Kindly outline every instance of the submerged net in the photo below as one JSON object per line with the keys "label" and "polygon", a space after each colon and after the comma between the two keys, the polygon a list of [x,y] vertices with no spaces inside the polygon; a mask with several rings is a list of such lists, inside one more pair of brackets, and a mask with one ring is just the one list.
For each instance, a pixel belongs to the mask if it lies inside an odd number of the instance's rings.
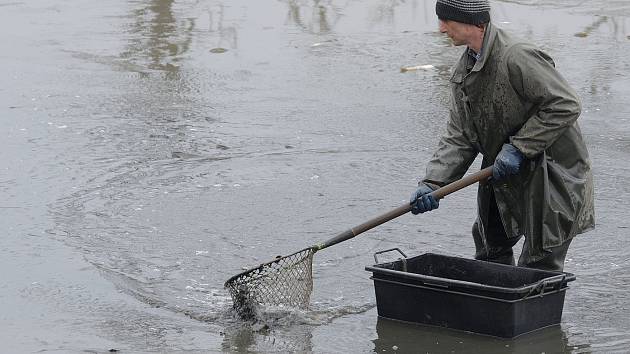
{"label": "submerged net", "polygon": [[310,247],[287,256],[279,257],[272,261],[262,264],[258,267],[239,274],[229,279],[225,284],[231,295],[236,310],[243,315],[252,315],[256,305],[289,306],[289,307],[306,308],[309,303],[313,286],[312,275],[312,261],[314,252]]}

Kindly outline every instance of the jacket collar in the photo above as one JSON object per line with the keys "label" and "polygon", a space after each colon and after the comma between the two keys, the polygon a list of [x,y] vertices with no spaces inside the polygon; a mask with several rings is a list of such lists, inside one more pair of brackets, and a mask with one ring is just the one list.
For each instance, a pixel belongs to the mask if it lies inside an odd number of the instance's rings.
{"label": "jacket collar", "polygon": [[481,58],[476,62],[472,70],[473,72],[477,72],[481,70],[484,66],[487,59],[490,54],[493,44],[497,34],[497,30],[494,27],[490,21],[487,25],[482,44],[481,54]]}
{"label": "jacket collar", "polygon": [[[491,22],[489,22],[486,28],[482,45],[481,54],[481,58],[476,62],[470,72],[478,72],[482,70],[491,52],[497,34],[497,30]],[[468,47],[464,52],[455,68],[451,81],[454,83],[462,83],[464,78],[468,73],[466,68],[469,58]]]}

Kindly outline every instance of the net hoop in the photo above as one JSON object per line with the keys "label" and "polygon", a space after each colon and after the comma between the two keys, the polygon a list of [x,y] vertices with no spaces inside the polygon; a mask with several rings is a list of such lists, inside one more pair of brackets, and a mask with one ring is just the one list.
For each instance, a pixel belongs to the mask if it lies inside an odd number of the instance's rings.
{"label": "net hoop", "polygon": [[259,305],[284,306],[304,309],[308,307],[313,286],[312,277],[312,260],[315,250],[311,247],[296,252],[286,256],[280,257],[240,273],[232,277],[225,282],[225,286],[229,291],[233,301],[235,310],[242,314],[251,315]]}

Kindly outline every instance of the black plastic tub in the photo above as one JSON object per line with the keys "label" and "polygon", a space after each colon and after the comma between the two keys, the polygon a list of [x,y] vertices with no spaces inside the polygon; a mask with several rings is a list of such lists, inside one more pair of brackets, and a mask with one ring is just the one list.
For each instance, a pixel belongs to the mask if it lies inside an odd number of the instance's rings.
{"label": "black plastic tub", "polygon": [[569,273],[538,270],[428,253],[410,258],[406,257],[393,262],[379,264],[375,254],[376,265],[366,267],[373,275],[378,315],[390,319],[449,328],[505,338],[512,338],[539,329],[560,323],[567,283],[576,279]]}

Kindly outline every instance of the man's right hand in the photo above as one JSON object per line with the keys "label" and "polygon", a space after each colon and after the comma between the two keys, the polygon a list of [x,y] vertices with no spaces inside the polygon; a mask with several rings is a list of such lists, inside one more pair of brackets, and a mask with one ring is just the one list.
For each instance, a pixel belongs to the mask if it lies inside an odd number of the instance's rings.
{"label": "man's right hand", "polygon": [[432,195],[433,189],[425,183],[421,183],[417,189],[411,196],[410,202],[412,214],[416,215],[422,213],[439,208],[439,201]]}

